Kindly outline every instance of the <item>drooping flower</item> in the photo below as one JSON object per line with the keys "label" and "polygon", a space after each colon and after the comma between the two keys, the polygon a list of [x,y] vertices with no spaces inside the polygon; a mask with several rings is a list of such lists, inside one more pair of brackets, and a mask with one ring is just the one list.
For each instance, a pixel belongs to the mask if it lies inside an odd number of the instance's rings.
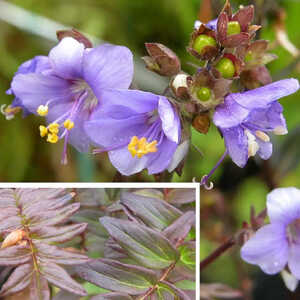
{"label": "drooping flower", "polygon": [[282,97],[289,95],[295,92],[299,89],[299,82],[295,79],[284,79],[256,89],[240,93],[229,94],[225,99],[224,103],[216,107],[213,119],[214,124],[219,128],[223,136],[227,150],[233,161],[240,167],[244,167],[249,157],[254,156],[257,152],[262,159],[268,159],[272,153],[272,146],[268,133],[273,133],[279,135],[286,134],[287,130],[286,123],[282,113],[283,109],[277,100]]}
{"label": "drooping flower", "polygon": [[99,152],[108,151],[110,160],[114,166],[121,173],[125,175],[136,174],[147,167],[149,174],[154,174],[159,173],[167,169],[171,164],[174,169],[173,158],[178,162],[178,157],[174,158],[174,154],[180,141],[181,127],[179,118],[175,109],[169,101],[165,97],[146,92],[131,90],[105,90],[102,95],[103,99],[100,108],[92,113],[91,117],[91,121],[85,123],[85,129],[92,142],[100,147],[95,153]]}
{"label": "drooping flower", "polygon": [[60,139],[65,139],[65,145],[62,160],[66,164],[66,149],[67,143],[72,144],[78,151],[85,152],[89,151],[90,141],[84,130],[84,123],[91,118],[92,113],[101,103],[103,96],[102,92],[106,89],[122,88],[127,89],[131,83],[133,75],[133,65],[132,54],[128,48],[106,44],[93,48],[85,48],[85,45],[70,37],[62,38],[58,45],[51,50],[48,56],[42,58],[37,57],[32,60],[20,70],[16,74],[12,82],[11,91],[16,97],[18,104],[30,112],[47,118],[48,126],[41,125],[39,128],[41,137],[47,137],[48,142],[55,143]]}
{"label": "drooping flower", "polygon": [[267,212],[271,223],[262,227],[244,244],[241,250],[241,255],[242,259],[251,264],[258,265],[266,274],[275,274],[281,271],[287,264],[293,276],[300,280],[300,190],[293,187],[287,188],[277,188],[267,195]]}

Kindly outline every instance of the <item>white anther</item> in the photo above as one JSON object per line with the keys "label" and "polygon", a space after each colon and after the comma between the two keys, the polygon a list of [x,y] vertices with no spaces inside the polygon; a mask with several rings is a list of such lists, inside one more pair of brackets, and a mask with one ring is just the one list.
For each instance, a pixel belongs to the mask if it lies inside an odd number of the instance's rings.
{"label": "white anther", "polygon": [[270,141],[270,137],[265,133],[263,131],[257,130],[255,133],[256,136],[261,140],[265,142],[269,142]]}
{"label": "white anther", "polygon": [[245,133],[247,137],[248,141],[248,157],[255,156],[255,155],[259,149],[259,146],[254,135],[248,130],[245,130]]}
{"label": "white anther", "polygon": [[273,133],[276,135],[284,135],[288,133],[288,131],[285,127],[281,126],[276,127],[273,131]]}

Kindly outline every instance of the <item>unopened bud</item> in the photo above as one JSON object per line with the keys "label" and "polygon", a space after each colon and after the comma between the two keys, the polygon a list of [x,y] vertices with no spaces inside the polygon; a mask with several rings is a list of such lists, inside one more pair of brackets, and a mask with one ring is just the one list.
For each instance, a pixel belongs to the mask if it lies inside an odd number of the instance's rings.
{"label": "unopened bud", "polygon": [[91,48],[93,47],[92,43],[86,36],[75,29],[71,29],[73,30],[61,30],[56,32],[57,37],[59,41],[66,37],[71,37],[73,38],[84,45],[86,49],[87,48]]}
{"label": "unopened bud", "polygon": [[185,99],[189,97],[188,90],[187,79],[189,76],[185,74],[180,74],[176,75],[171,83],[171,87],[174,93],[178,98]]}
{"label": "unopened bud", "polygon": [[181,64],[179,59],[175,53],[170,49],[163,45],[158,43],[147,43],[145,44],[148,54],[151,56],[142,57],[148,69],[157,73],[163,76],[173,76],[179,73],[181,69]]}
{"label": "unopened bud", "polygon": [[4,240],[1,246],[1,248],[5,248],[16,245],[19,242],[26,236],[26,232],[20,229],[18,230],[16,230],[7,235],[7,236]]}
{"label": "unopened bud", "polygon": [[208,132],[210,125],[210,119],[208,115],[206,114],[200,114],[195,117],[192,124],[195,129],[199,132],[205,134]]}

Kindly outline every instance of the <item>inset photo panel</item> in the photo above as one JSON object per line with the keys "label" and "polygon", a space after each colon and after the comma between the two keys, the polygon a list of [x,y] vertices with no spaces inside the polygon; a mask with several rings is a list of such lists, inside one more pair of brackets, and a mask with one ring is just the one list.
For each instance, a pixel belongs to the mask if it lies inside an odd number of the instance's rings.
{"label": "inset photo panel", "polygon": [[0,300],[20,299],[25,300],[136,300],[171,299],[195,300],[200,298],[199,253],[199,188],[197,184],[174,185],[156,184],[141,185],[127,184],[88,184],[16,184],[15,186],[0,185]]}
{"label": "inset photo panel", "polygon": [[291,177],[290,181],[293,185],[268,186],[263,180],[259,183],[256,178],[246,179],[245,183],[236,186],[230,191],[218,186],[209,191],[201,187],[201,223],[200,227],[201,237],[200,243],[201,300],[217,299],[256,300],[275,300],[300,299],[300,185],[295,183],[300,179]]}

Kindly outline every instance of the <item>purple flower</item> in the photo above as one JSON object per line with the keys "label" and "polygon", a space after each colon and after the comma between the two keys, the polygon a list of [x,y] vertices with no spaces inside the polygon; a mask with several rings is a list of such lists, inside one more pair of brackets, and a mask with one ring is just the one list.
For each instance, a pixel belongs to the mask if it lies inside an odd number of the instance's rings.
{"label": "purple flower", "polygon": [[[218,19],[217,18],[213,20],[212,20],[205,24],[206,27],[212,30],[215,30],[216,32],[217,28],[217,23]],[[199,29],[202,23],[201,21],[197,20],[196,20],[194,24],[194,28],[197,29]]]}
{"label": "purple flower", "polygon": [[100,147],[96,152],[108,151],[109,157],[113,165],[124,175],[130,175],[141,171],[147,167],[149,174],[153,174],[161,172],[166,169],[172,164],[174,169],[173,159],[179,161],[173,157],[180,139],[180,134],[181,130],[179,117],[176,111],[170,102],[165,97],[155,95],[151,93],[133,90],[105,90],[102,95],[101,107],[93,112],[91,116],[92,120],[85,123],[85,129],[92,142]]}
{"label": "purple flower", "polygon": [[277,188],[267,195],[267,212],[270,220],[270,224],[264,226],[259,229],[252,238],[245,243],[241,250],[241,255],[242,259],[251,264],[259,265],[262,270],[268,274],[275,274],[281,271],[287,264],[292,274],[298,279],[300,279],[300,190],[293,187],[288,188]]}
{"label": "purple flower", "polygon": [[104,44],[94,48],[85,48],[83,44],[70,37],[65,37],[57,46],[52,49],[47,57],[37,57],[21,66],[12,81],[11,90],[16,97],[18,104],[30,112],[42,116],[47,116],[48,127],[40,125],[40,135],[47,138],[48,142],[55,143],[60,139],[65,139],[65,144],[62,162],[66,164],[66,143],[72,144],[78,151],[87,152],[90,146],[90,141],[84,130],[84,123],[91,118],[93,111],[98,108],[104,98],[103,91],[116,88],[127,89],[131,83],[133,75],[133,63],[131,51],[125,47]]}
{"label": "purple flower", "polygon": [[[15,76],[18,74],[39,73],[42,73],[48,71],[46,70],[51,68],[48,57],[44,56],[37,56],[32,59],[21,64],[16,73],[15,72]],[[15,98],[11,105],[12,108],[19,107],[21,107],[23,111],[23,115],[25,116],[31,113],[30,112],[30,111],[26,109],[26,107],[22,105],[22,100],[16,97]],[[11,95],[13,95],[13,91],[11,87],[10,89],[6,91],[6,94]]]}
{"label": "purple flower", "polygon": [[299,82],[295,79],[284,79],[259,88],[241,93],[229,94],[225,99],[224,103],[218,106],[215,111],[213,118],[213,122],[222,132],[227,150],[233,161],[240,167],[244,167],[249,157],[258,153],[262,159],[268,159],[272,153],[272,146],[268,133],[271,132],[278,135],[287,133],[286,123],[282,113],[283,109],[276,99],[289,95],[295,92],[299,89]]}

